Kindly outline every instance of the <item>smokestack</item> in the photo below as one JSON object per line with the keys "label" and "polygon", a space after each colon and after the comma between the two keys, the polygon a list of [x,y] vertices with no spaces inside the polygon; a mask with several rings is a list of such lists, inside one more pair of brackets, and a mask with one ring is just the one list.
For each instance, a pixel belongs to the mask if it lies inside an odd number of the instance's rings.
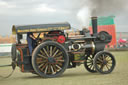
{"label": "smokestack", "polygon": [[97,17],[91,17],[92,23],[92,25],[93,35],[96,35],[97,33]]}

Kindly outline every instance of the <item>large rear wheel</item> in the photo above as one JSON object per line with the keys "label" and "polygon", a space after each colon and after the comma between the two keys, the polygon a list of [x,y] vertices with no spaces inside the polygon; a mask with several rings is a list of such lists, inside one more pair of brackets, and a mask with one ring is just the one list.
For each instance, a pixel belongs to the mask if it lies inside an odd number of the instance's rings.
{"label": "large rear wheel", "polygon": [[40,75],[42,77],[50,78],[52,77],[56,77],[62,74],[66,69],[68,65],[69,61],[69,59],[68,54],[63,46],[56,42],[52,41],[47,41],[43,43],[36,47],[36,48],[33,53],[32,58],[32,65],[36,73]]}

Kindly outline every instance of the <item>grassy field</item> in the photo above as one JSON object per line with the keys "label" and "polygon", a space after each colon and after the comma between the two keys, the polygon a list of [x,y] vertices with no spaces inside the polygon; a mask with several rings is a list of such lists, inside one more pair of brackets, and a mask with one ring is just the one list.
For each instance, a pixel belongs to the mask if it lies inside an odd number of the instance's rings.
{"label": "grassy field", "polygon": [[[128,85],[128,51],[118,51],[116,52],[112,52],[115,57],[116,61],[116,66],[114,70],[111,74],[104,75],[97,73],[90,73],[86,71],[83,65],[80,66],[76,68],[71,69],[67,69],[62,76],[56,78],[52,78],[44,79],[46,78],[41,78],[38,76],[34,74],[28,73],[22,73],[20,72],[18,66],[16,69],[14,73],[11,77],[7,79],[3,79],[0,77],[0,85]],[[6,67],[4,68],[0,68],[0,76],[6,76],[7,74],[11,72],[11,67]],[[10,63],[10,59],[8,58],[0,58],[0,65],[4,64],[8,64],[9,61]]]}

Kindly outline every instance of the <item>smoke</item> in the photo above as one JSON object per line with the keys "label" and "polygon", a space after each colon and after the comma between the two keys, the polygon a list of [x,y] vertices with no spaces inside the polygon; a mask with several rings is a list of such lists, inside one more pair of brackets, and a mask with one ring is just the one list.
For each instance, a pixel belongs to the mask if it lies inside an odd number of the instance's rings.
{"label": "smoke", "polygon": [[122,13],[122,11],[128,11],[127,8],[128,8],[127,5],[128,1],[126,0],[80,0],[80,2],[86,1],[86,3],[82,3],[85,5],[81,7],[80,8],[77,13],[76,15],[78,20],[80,21],[81,27],[88,27],[89,25],[89,23],[90,17],[95,16],[111,16],[115,15],[114,16],[118,15]]}
{"label": "smoke", "polygon": [[126,6],[127,6],[128,1],[126,0],[91,0],[94,7],[95,5],[95,7],[92,11],[92,15],[95,16],[102,16],[115,15],[119,14],[123,11],[127,10]]}
{"label": "smoke", "polygon": [[90,8],[86,6],[85,6],[79,10],[77,14],[78,19],[80,22],[80,26],[84,27],[88,27],[91,13]]}

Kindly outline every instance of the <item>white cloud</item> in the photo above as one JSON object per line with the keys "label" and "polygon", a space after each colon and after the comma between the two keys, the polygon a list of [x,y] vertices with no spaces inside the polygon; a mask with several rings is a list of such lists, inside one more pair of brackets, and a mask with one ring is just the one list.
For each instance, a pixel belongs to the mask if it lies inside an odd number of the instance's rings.
{"label": "white cloud", "polygon": [[17,5],[8,4],[7,2],[1,1],[0,2],[0,8],[15,8],[16,6]]}
{"label": "white cloud", "polygon": [[38,11],[42,13],[52,12],[56,12],[56,9],[52,8],[51,8],[46,4],[42,4],[40,5],[36,8],[34,8]]}

